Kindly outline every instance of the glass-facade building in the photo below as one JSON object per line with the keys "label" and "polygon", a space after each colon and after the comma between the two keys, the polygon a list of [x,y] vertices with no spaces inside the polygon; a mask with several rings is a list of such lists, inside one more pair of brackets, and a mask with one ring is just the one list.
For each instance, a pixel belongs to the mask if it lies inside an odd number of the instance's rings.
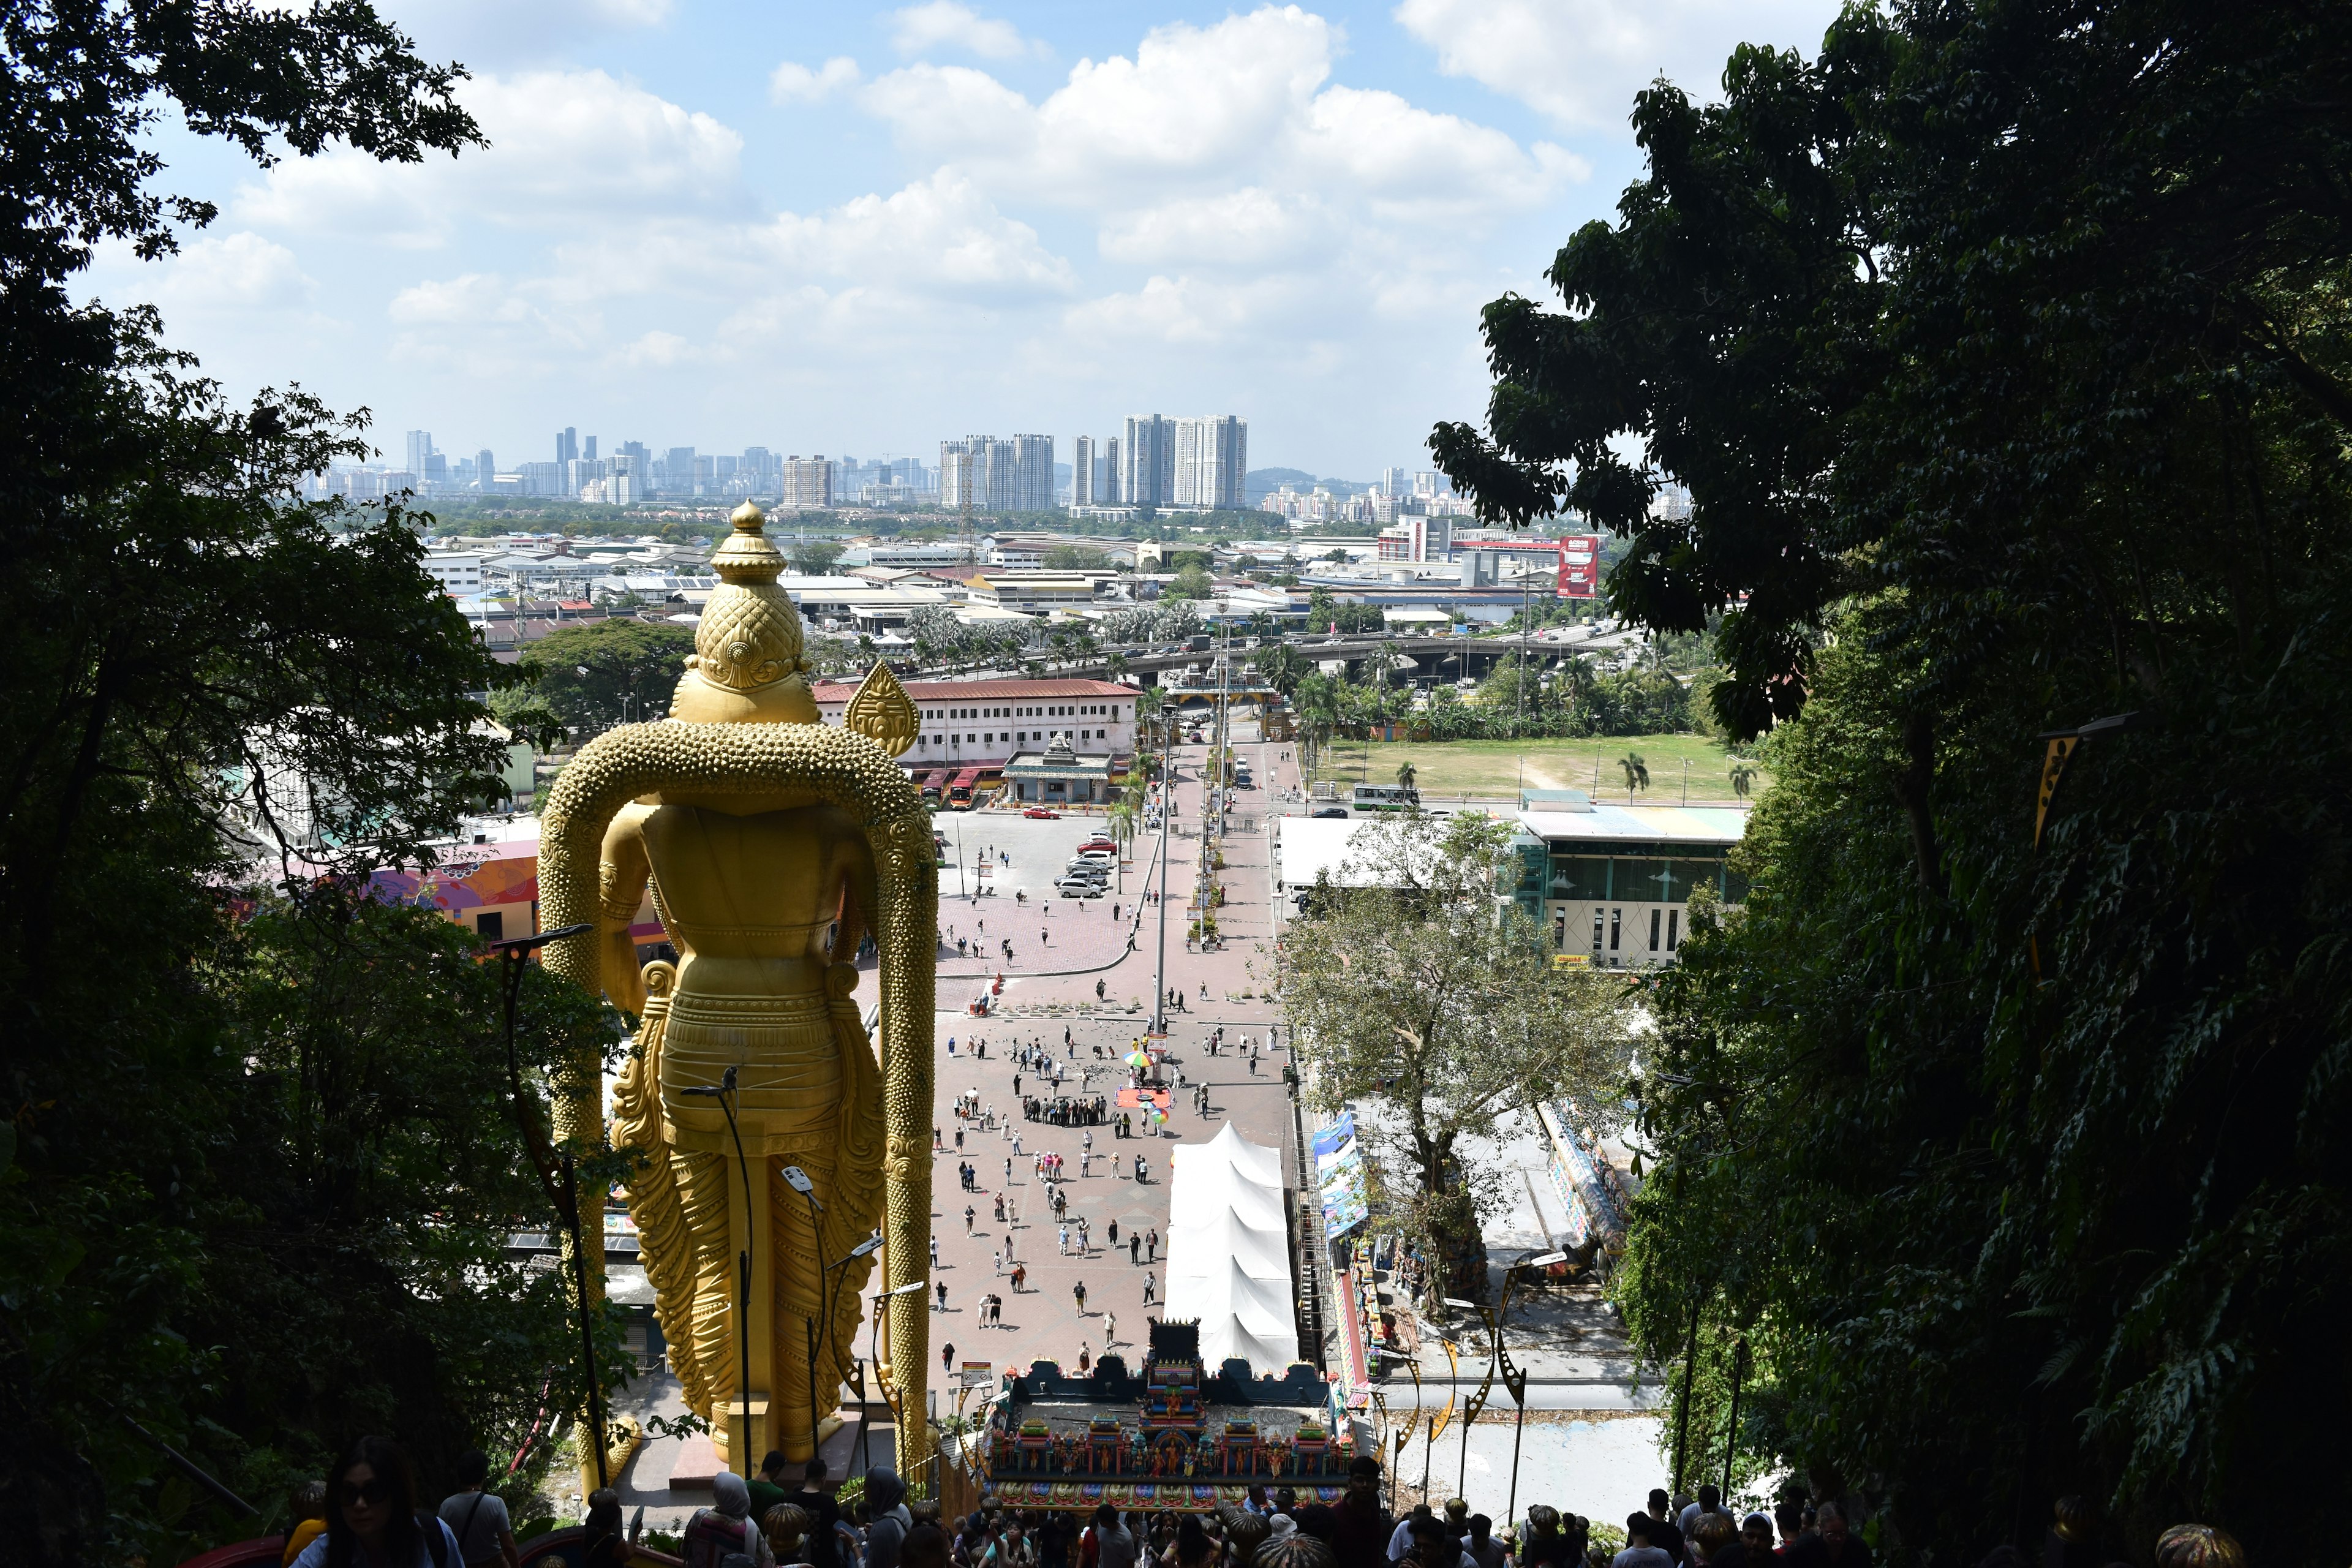
{"label": "glass-facade building", "polygon": [[1729,854],[1746,831],[1745,809],[1705,806],[1613,806],[1591,804],[1580,792],[1559,791],[1530,798],[1512,846],[1517,875],[1511,900],[1545,935],[1553,952],[1601,968],[1646,968],[1672,963],[1688,927],[1688,904],[1694,889],[1704,887],[1723,905],[1744,903],[1747,883],[1728,866]]}

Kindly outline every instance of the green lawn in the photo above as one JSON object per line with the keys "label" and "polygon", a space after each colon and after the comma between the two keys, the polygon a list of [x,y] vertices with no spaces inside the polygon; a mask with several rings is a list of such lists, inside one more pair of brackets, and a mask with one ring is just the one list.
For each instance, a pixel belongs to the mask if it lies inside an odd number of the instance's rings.
{"label": "green lawn", "polygon": [[[1661,734],[1575,740],[1478,741],[1426,743],[1334,742],[1323,751],[1318,776],[1343,784],[1395,782],[1397,766],[1409,761],[1415,766],[1417,785],[1425,798],[1461,795],[1510,798],[1523,784],[1528,788],[1574,788],[1593,793],[1598,781],[1597,799],[1623,804],[1629,797],[1619,759],[1630,752],[1641,754],[1649,768],[1650,786],[1630,796],[1636,804],[1675,805],[1685,800],[1685,763],[1690,802],[1736,800],[1727,772],[1737,760],[1713,741],[1694,734]],[[1759,795],[1770,776],[1759,767],[1748,797]]]}

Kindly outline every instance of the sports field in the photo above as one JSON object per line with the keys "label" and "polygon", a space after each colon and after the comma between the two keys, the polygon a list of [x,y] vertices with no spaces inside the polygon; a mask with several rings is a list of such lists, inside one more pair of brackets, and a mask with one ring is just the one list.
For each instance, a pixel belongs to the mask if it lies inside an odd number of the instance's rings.
{"label": "sports field", "polygon": [[[1416,785],[1425,799],[1466,794],[1475,797],[1511,798],[1519,788],[1579,788],[1608,802],[1669,805],[1737,799],[1728,773],[1738,760],[1708,738],[1687,733],[1570,740],[1477,741],[1425,743],[1337,741],[1326,746],[1319,760],[1318,776],[1344,785],[1358,783],[1394,784],[1398,765],[1410,761],[1416,770]],[[1649,787],[1629,794],[1620,760],[1629,752],[1640,753],[1649,770]],[[1758,771],[1749,786],[1749,799],[1760,795],[1770,778],[1760,763],[1749,763]]]}

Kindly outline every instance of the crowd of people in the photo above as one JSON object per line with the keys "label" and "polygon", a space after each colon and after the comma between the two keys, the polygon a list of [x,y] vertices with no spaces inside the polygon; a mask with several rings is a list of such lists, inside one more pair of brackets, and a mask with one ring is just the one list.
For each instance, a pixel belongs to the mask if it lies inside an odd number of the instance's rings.
{"label": "crowd of people", "polygon": [[[1624,1520],[1622,1547],[1586,1519],[1538,1503],[1517,1527],[1498,1527],[1458,1500],[1391,1516],[1379,1460],[1360,1455],[1337,1503],[1303,1499],[1290,1488],[1248,1487],[1245,1499],[1208,1514],[1097,1506],[1089,1512],[1009,1508],[990,1501],[963,1518],[943,1521],[937,1502],[910,1499],[903,1479],[888,1467],[872,1468],[846,1506],[830,1491],[821,1459],[801,1466],[798,1488],[786,1490],[787,1458],[771,1451],[755,1478],[719,1473],[710,1506],[694,1512],[677,1545],[685,1568],[1870,1568],[1874,1554],[1836,1499],[1785,1499],[1771,1511],[1735,1516],[1712,1486],[1682,1499],[1659,1489]],[[357,1439],[328,1476],[295,1489],[282,1568],[521,1568],[509,1509],[488,1487],[488,1465],[480,1452],[460,1457],[457,1490],[429,1508],[404,1451],[389,1437]],[[646,1556],[625,1527],[619,1494],[604,1488],[590,1496],[583,1536],[564,1555],[586,1568],[624,1568]],[[2154,1549],[2155,1568],[2246,1568],[2244,1550],[2222,1530],[2186,1523],[2165,1531]],[[2046,1568],[2098,1568],[2097,1533],[2082,1499],[2059,1500],[2042,1556]],[[2003,1544],[1979,1568],[2024,1568],[2021,1554]]]}

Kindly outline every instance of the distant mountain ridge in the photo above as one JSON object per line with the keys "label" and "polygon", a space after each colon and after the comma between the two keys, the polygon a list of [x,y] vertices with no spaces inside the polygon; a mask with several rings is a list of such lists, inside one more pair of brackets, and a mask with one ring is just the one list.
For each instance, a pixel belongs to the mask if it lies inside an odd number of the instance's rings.
{"label": "distant mountain ridge", "polygon": [[1310,490],[1318,485],[1328,489],[1336,494],[1356,494],[1374,488],[1370,482],[1331,478],[1318,478],[1307,471],[1291,468],[1276,467],[1249,470],[1245,476],[1245,495],[1252,500],[1261,500],[1286,484],[1301,490]]}

